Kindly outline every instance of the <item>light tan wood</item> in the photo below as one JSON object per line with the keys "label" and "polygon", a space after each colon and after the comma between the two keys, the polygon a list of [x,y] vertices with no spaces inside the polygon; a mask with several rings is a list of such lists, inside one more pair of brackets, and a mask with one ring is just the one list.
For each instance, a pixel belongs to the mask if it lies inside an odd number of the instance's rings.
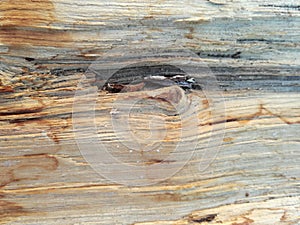
{"label": "light tan wood", "polygon": [[[300,224],[299,157],[300,114],[299,75],[299,6],[296,1],[234,1],[220,0],[198,1],[151,1],[147,2],[114,0],[110,2],[94,0],[83,1],[59,0],[16,1],[4,0],[0,3],[0,214],[0,224],[172,224],[220,224],[229,225]],[[76,142],[72,120],[74,97],[80,80],[89,66],[108,51],[119,46],[147,45],[152,42],[167,46],[180,46],[197,54],[210,68],[218,80],[225,104],[225,117],[215,118],[212,123],[208,107],[211,102],[205,100],[200,90],[182,96],[200,95],[203,99],[197,105],[200,130],[200,143],[214,143],[214,138],[222,137],[223,142],[216,157],[203,172],[198,169],[202,148],[191,149],[195,154],[181,170],[164,181],[149,186],[133,187],[119,184],[105,178],[95,171],[83,157]],[[117,95],[98,92],[97,110],[109,110]],[[126,154],[116,153],[118,157],[128,161],[142,159],[146,167],[163,162],[157,158],[152,155],[130,157]],[[170,123],[168,129],[174,137],[180,129],[180,124]],[[145,92],[122,93],[123,98],[129,95],[146,96]],[[176,91],[178,87],[167,87],[159,93]],[[109,121],[109,117],[96,116],[96,122]],[[101,136],[112,137],[114,130],[108,129]],[[145,121],[145,127],[148,118],[136,118],[136,122]],[[108,137],[108,142],[115,146],[116,140]],[[209,156],[210,148],[204,148]],[[208,135],[214,126],[214,133]],[[169,107],[166,102],[161,107]]]}

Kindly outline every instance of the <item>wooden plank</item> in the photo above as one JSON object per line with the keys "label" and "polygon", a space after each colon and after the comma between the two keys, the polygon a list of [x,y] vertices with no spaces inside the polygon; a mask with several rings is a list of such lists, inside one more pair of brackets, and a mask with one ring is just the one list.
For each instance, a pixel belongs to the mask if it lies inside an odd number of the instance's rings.
{"label": "wooden plank", "polygon": [[[0,4],[0,179],[0,224],[190,224],[226,224],[235,225],[258,224],[298,224],[300,220],[299,163],[300,84],[299,71],[300,15],[298,1],[274,1],[258,0],[250,2],[243,0],[174,1],[168,0],[146,2],[115,0],[110,2],[91,0],[86,1],[56,0],[19,1],[3,0]],[[193,152],[193,155],[181,170],[161,182],[143,186],[130,186],[118,184],[118,179],[106,179],[101,173],[97,173],[85,159],[78,143],[90,139],[84,125],[93,123],[93,119],[84,117],[84,112],[91,116],[89,108],[84,108],[78,119],[83,140],[74,133],[74,100],[83,76],[91,65],[120,47],[126,51],[138,46],[151,46],[156,45],[169,50],[189,50],[200,58],[216,79],[222,96],[212,95],[215,102],[224,102],[226,107],[223,115],[211,115],[212,103],[201,89],[185,91],[176,86],[168,86],[152,91],[142,90],[117,94],[98,90],[95,123],[107,125],[118,111],[111,111],[113,102],[117,99],[126,105],[126,98],[147,98],[147,108],[131,120],[139,135],[147,136],[149,113],[156,122],[167,117],[168,139],[164,140],[164,148],[158,152],[127,151],[123,149],[116,151],[120,136],[115,137],[117,131],[109,126],[97,131],[116,158],[148,169],[160,164],[166,168],[182,161],[163,161],[163,154],[174,147],[174,141],[181,137],[184,155],[176,154],[176,159]],[[198,96],[196,107],[199,129],[196,134],[185,131],[186,136],[180,137],[180,129],[192,126],[187,119],[180,124],[169,103],[187,104],[192,96]],[[198,146],[192,149],[187,146],[198,139]],[[199,171],[199,165],[210,162],[208,167]],[[162,170],[148,173],[154,175],[164,174]],[[158,108],[147,111],[158,102]],[[214,160],[210,161],[213,157],[217,148],[218,154]],[[127,137],[121,128],[119,135]],[[160,98],[170,101],[161,103]],[[222,140],[221,146],[217,142],[218,138]],[[116,169],[121,166],[112,164]],[[141,108],[142,104],[132,108]],[[133,180],[138,185],[140,180]]]}

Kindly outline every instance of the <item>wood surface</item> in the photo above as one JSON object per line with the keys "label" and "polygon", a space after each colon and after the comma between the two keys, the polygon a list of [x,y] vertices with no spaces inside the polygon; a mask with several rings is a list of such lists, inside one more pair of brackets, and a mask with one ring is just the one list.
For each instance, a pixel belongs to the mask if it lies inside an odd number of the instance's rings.
{"label": "wood surface", "polygon": [[[300,224],[300,100],[300,28],[300,6],[297,0],[254,1],[238,0],[175,1],[171,0],[131,1],[115,0],[111,1],[93,0],[1,0],[0,5],[0,188],[0,224],[20,225],[31,224],[154,224],[185,224],[270,225],[274,224],[295,225]],[[215,158],[204,171],[199,171],[197,153],[199,149],[187,149],[196,153],[188,163],[174,175],[161,182],[144,186],[127,186],[108,180],[95,171],[82,156],[76,141],[72,117],[74,98],[80,80],[93,62],[117,47],[128,48],[138,44],[146,46],[150,43],[159,43],[167,48],[178,46],[197,54],[210,69],[216,78],[226,107],[223,119],[215,118],[215,123],[210,122],[210,101],[198,101],[199,119],[207,118],[201,125],[200,143],[208,142],[213,145],[214,138],[222,137],[222,143]],[[96,109],[102,112],[109,109],[109,103],[114,101],[117,95],[100,91],[96,94],[100,102]],[[186,93],[174,86],[160,90],[166,93],[181,92],[180,96],[189,96],[202,91]],[[163,162],[160,158],[137,156],[148,166]],[[108,128],[100,137],[108,137],[107,143],[115,144],[116,140],[109,138],[114,131]],[[175,136],[181,125],[166,128]],[[125,160],[132,160],[129,155],[116,152],[115,154]],[[120,94],[124,97],[131,95],[143,95],[143,91]],[[110,119],[96,115],[96,122]],[[147,121],[147,118],[137,118],[137,125],[141,121]],[[188,145],[188,137],[182,140]],[[161,107],[168,107],[166,102]]]}

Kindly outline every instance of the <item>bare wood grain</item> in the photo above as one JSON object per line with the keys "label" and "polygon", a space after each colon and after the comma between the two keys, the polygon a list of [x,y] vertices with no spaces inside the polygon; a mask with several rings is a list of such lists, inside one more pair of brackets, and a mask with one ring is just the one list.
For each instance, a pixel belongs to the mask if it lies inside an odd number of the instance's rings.
{"label": "bare wood grain", "polygon": [[[299,84],[299,6],[296,1],[222,1],[174,1],[128,2],[119,0],[111,2],[89,0],[85,1],[56,0],[52,1],[17,1],[3,0],[0,5],[0,167],[0,224],[226,224],[230,225],[263,224],[296,224],[300,223],[299,162],[299,125],[300,121]],[[223,144],[216,158],[207,170],[199,172],[197,167],[199,158],[195,157],[181,170],[169,179],[155,185],[143,187],[128,187],[115,184],[96,173],[82,157],[75,140],[72,123],[72,111],[74,96],[79,81],[89,65],[111,48],[142,43],[146,45],[151,41],[160,42],[169,46],[181,46],[199,55],[210,67],[217,78],[224,95],[226,108],[226,118],[217,123],[226,126]],[[204,121],[201,125],[204,131],[210,131],[212,124]],[[101,100],[109,102],[115,99],[114,95],[108,95]],[[158,161],[147,158],[149,165]],[[110,136],[113,131],[108,129],[105,135]],[[215,135],[220,135],[222,130],[216,129]],[[198,106],[205,108],[205,101]]]}

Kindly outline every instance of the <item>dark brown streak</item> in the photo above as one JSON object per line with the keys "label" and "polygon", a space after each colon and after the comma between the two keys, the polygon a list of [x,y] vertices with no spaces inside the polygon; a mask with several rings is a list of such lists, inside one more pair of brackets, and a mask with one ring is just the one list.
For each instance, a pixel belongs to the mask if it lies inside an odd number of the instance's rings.
{"label": "dark brown streak", "polygon": [[210,222],[214,220],[216,218],[217,214],[210,214],[200,217],[190,217],[189,220],[191,222],[201,223],[206,222]]}
{"label": "dark brown streak", "polygon": [[168,163],[177,162],[174,160],[166,160],[154,159],[150,159],[150,160],[145,163],[145,164],[150,165],[160,163]]}
{"label": "dark brown streak", "polygon": [[66,119],[71,118],[71,113],[68,113],[64,114],[48,115],[45,116],[35,117],[21,119],[20,117],[20,119],[2,120],[0,118],[0,121],[7,121],[12,124],[15,123],[22,123],[32,121],[36,121],[38,122],[42,120],[56,118]]}
{"label": "dark brown streak", "polygon": [[149,96],[148,99],[154,100],[158,100],[164,102],[171,103],[167,100],[166,99],[166,98],[161,97],[157,97]]}
{"label": "dark brown streak", "polygon": [[0,112],[0,116],[16,115],[26,114],[35,113],[41,112],[44,108],[44,106],[40,107],[38,107],[23,109],[18,110],[10,112]]}

